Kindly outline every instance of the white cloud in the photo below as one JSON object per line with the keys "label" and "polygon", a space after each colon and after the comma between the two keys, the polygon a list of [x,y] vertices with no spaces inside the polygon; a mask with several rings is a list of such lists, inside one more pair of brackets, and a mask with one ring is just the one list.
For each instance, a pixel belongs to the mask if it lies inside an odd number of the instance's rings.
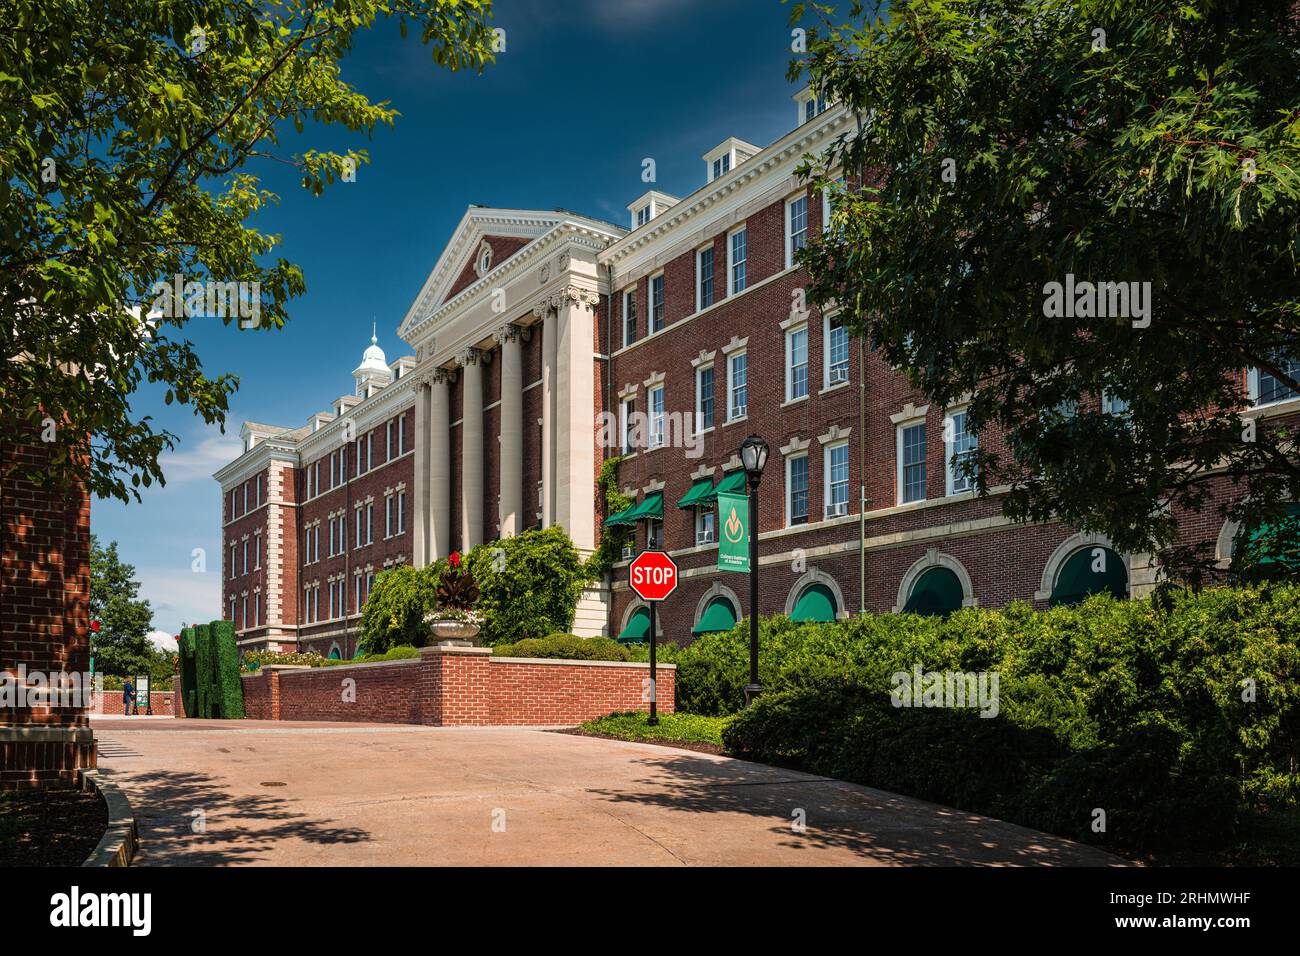
{"label": "white cloud", "polygon": [[182,441],[177,451],[163,455],[160,459],[160,464],[169,484],[197,479],[210,479],[214,472],[237,457],[242,453],[242,443],[236,435],[215,433],[193,442]]}
{"label": "white cloud", "polygon": [[173,652],[177,650],[177,642],[174,635],[162,630],[155,630],[149,632],[147,636],[151,643],[159,650]]}
{"label": "white cloud", "polygon": [[220,605],[221,597],[219,564],[218,569],[196,574],[187,567],[180,569],[169,567],[137,567],[137,576],[141,583],[141,596],[150,602],[155,627],[170,629],[171,634],[177,633],[183,624],[205,623],[221,617]]}

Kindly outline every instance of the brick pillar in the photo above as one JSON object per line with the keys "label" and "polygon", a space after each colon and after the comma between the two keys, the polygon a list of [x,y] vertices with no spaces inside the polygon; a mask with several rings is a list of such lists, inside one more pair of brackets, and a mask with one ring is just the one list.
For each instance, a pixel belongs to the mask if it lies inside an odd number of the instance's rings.
{"label": "brick pillar", "polygon": [[419,705],[419,723],[437,726],[483,726],[491,723],[491,647],[432,646],[420,648]]}

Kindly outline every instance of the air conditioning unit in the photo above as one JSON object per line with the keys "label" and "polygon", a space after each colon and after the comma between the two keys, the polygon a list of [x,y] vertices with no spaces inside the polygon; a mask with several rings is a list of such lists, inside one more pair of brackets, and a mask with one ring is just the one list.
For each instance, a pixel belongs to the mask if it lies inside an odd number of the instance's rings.
{"label": "air conditioning unit", "polygon": [[747,416],[747,405],[739,405],[734,407],[732,417],[731,415],[732,420],[742,418]]}
{"label": "air conditioning unit", "polygon": [[622,560],[631,560],[634,556],[634,547],[631,545],[624,545],[622,549],[621,556]]}
{"label": "air conditioning unit", "polygon": [[698,531],[696,535],[696,545],[703,545],[713,543],[715,539],[712,529],[708,530]]}
{"label": "air conditioning unit", "polygon": [[825,514],[827,518],[843,516],[847,515],[847,502],[839,502],[826,505]]}

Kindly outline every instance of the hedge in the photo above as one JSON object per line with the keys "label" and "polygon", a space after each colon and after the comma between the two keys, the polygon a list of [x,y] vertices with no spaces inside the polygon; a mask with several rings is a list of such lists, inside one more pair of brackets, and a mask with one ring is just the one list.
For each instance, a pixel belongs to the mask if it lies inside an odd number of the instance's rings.
{"label": "hedge", "polygon": [[630,657],[628,651],[614,640],[600,637],[585,638],[565,633],[554,633],[545,637],[524,639],[514,643],[496,645],[493,649],[493,656],[525,658],[544,658],[607,661],[628,661]]}
{"label": "hedge", "polygon": [[215,654],[214,680],[212,689],[215,705],[213,716],[229,719],[243,719],[245,715],[240,674],[240,663],[233,621],[221,620],[210,624],[210,632]]}
{"label": "hedge", "polygon": [[[945,619],[903,615],[867,616],[833,624],[796,626],[781,618],[764,622],[759,663],[765,697],[729,725],[723,737],[732,752],[982,812],[1083,840],[1132,847],[1180,846],[1229,838],[1240,806],[1294,806],[1300,796],[1300,585],[1283,585],[1174,594],[1167,608],[1097,596],[1076,607],[1037,612],[1020,603],[999,611],[964,609]],[[699,639],[677,656],[678,709],[713,714],[739,711],[747,672],[744,627]],[[924,671],[995,672],[999,677],[999,713],[990,719],[968,709],[893,707],[891,676],[919,665]],[[1107,810],[1107,836],[1092,833],[1093,809]]]}
{"label": "hedge", "polygon": [[180,691],[182,695],[185,716],[192,717],[197,715],[195,632],[193,627],[185,627],[181,632],[178,649],[181,659],[180,676],[181,684]]}
{"label": "hedge", "polygon": [[200,718],[209,718],[213,716],[212,676],[214,667],[214,658],[209,624],[198,624],[194,626],[195,640],[195,662],[196,716]]}

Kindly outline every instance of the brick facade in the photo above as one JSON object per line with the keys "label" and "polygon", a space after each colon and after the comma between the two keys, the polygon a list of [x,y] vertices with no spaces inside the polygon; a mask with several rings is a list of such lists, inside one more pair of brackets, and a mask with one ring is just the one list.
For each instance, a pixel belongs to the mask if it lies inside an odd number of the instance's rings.
{"label": "brick facade", "polygon": [[[89,495],[81,484],[65,492],[40,487],[18,476],[17,470],[48,468],[48,446],[32,439],[21,440],[11,432],[0,437],[0,671],[6,675],[10,688],[31,690],[33,672],[66,686],[69,679],[86,683],[89,666]],[[77,770],[96,766],[95,748],[83,701],[66,699],[29,705],[16,699],[0,709],[0,789],[75,786]]]}

